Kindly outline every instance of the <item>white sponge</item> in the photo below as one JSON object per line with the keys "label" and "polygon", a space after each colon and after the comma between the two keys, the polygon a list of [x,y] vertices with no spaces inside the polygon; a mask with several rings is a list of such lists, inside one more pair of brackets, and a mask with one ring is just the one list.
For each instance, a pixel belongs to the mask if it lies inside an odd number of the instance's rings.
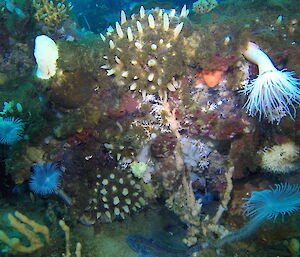
{"label": "white sponge", "polygon": [[48,79],[56,74],[56,68],[57,70],[56,62],[58,58],[58,48],[56,44],[52,39],[45,35],[40,35],[35,38],[35,42],[34,55],[36,60],[37,66],[36,76],[41,79]]}

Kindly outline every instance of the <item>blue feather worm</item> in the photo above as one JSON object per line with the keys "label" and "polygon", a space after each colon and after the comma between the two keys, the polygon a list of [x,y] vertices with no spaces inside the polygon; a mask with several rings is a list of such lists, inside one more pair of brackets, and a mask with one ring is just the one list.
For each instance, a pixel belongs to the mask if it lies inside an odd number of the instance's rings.
{"label": "blue feather worm", "polygon": [[254,218],[242,228],[234,232],[220,240],[216,245],[216,247],[221,247],[226,244],[243,239],[251,234],[266,221],[271,219],[275,222],[278,216],[282,216],[282,220],[286,214],[290,215],[294,212],[300,209],[300,185],[291,185],[287,183],[281,183],[260,192],[252,192],[251,196],[243,206],[245,209],[245,213],[249,216]]}
{"label": "blue feather worm", "polygon": [[33,167],[33,173],[30,178],[29,185],[30,190],[35,193],[38,194],[42,195],[46,195],[54,193],[59,189],[60,183],[61,171],[56,164],[55,164],[51,162],[47,162],[43,164],[35,164]]}

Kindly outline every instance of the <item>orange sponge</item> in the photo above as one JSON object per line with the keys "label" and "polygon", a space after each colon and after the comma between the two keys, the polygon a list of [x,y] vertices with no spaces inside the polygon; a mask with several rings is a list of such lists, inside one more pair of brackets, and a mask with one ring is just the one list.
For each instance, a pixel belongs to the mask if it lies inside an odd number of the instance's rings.
{"label": "orange sponge", "polygon": [[201,74],[204,81],[208,87],[214,87],[218,85],[222,79],[223,77],[224,71],[220,70],[204,70],[206,69],[202,70]]}

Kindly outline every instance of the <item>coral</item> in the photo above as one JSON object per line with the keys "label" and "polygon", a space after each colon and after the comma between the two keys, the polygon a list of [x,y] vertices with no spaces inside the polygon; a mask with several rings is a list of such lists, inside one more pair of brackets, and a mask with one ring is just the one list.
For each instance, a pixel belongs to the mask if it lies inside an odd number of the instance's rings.
{"label": "coral", "polygon": [[26,75],[31,72],[32,72],[32,68],[34,64],[34,60],[30,57],[32,51],[30,46],[26,44],[14,44],[9,46],[9,49],[5,50],[2,54],[2,55],[0,59],[0,67],[1,73],[4,75],[1,75],[1,83],[6,83],[8,85],[11,87],[11,80],[17,79],[15,78],[17,77]]}
{"label": "coral", "polygon": [[237,58],[233,55],[226,56],[222,56],[222,55],[218,53],[214,55],[213,56],[210,62],[211,67],[208,69],[203,69],[201,72],[201,76],[208,87],[214,87],[218,85],[224,78],[224,74],[228,69],[231,66],[235,63]]}
{"label": "coral", "polygon": [[215,125],[213,129],[213,133],[215,138],[221,140],[229,139],[234,138],[236,135],[240,135],[246,131],[249,132],[249,125],[250,125],[248,121],[237,115],[233,115],[226,120],[222,119],[218,119],[218,121]]}
{"label": "coral", "polygon": [[278,174],[287,173],[297,170],[300,166],[299,154],[300,150],[299,146],[295,145],[295,143],[290,141],[280,145],[274,145],[273,147],[265,149],[262,153],[262,157],[261,166],[265,172],[266,171],[276,173]]}
{"label": "coral", "polygon": [[209,12],[213,9],[218,5],[218,2],[215,0],[199,0],[193,3],[193,11],[199,14],[204,14]]}
{"label": "coral", "polygon": [[260,50],[256,44],[249,42],[247,48],[243,54],[248,60],[258,65],[259,71],[258,77],[245,86],[241,92],[249,96],[244,106],[251,117],[259,113],[259,120],[263,117],[267,119],[271,122],[277,121],[278,124],[282,118],[287,115],[294,119],[296,111],[294,104],[300,104],[300,96],[299,79],[293,77],[294,73],[284,70],[280,71],[276,69],[268,56],[261,50]]}
{"label": "coral", "polygon": [[123,94],[120,100],[119,108],[117,110],[113,109],[114,110],[109,110],[109,115],[114,118],[119,118],[127,114],[132,114],[138,111],[140,107],[140,103],[136,97],[131,93],[127,92],[128,93]]}
{"label": "coral", "polygon": [[37,147],[29,146],[26,149],[26,153],[24,154],[24,158],[26,162],[30,164],[31,167],[33,163],[38,163],[43,162],[43,158],[45,154],[45,151]]}
{"label": "coral", "polygon": [[257,135],[253,133],[249,133],[240,137],[235,138],[230,146],[229,157],[234,167],[234,171],[233,176],[234,179],[239,179],[243,178],[247,176],[247,172],[245,171],[250,171],[255,172],[256,168],[259,166],[259,162],[257,160],[257,149],[258,139]]}
{"label": "coral", "polygon": [[[181,128],[185,131],[186,135],[196,138],[200,136],[208,137],[214,140],[230,140],[242,134],[248,133],[253,130],[253,126],[247,116],[240,112],[239,108],[235,108],[240,104],[240,97],[236,94],[224,84],[224,80],[220,83],[218,87],[210,88],[205,85],[199,78],[199,73],[194,78],[195,80],[188,83],[187,87],[191,86],[192,91],[190,92],[191,98],[191,102],[182,107],[180,105],[176,108],[177,118],[179,120]],[[180,90],[176,90],[175,94]]]}
{"label": "coral", "polygon": [[52,28],[56,28],[60,26],[64,20],[65,20],[69,17],[69,13],[72,8],[72,5],[66,0],[60,0],[62,1],[54,0],[33,0],[33,5],[36,11],[34,16],[37,21],[41,22],[47,26]]}
{"label": "coral", "polygon": [[124,111],[126,113],[130,114],[134,113],[138,110],[140,106],[140,102],[138,100],[135,96],[135,95],[128,92],[121,96],[120,110]]}
{"label": "coral", "polygon": [[4,102],[3,104],[3,108],[1,112],[0,111],[0,115],[5,115],[9,113],[12,113],[13,112],[14,102],[15,101],[10,101],[8,102]]}
{"label": "coral", "polygon": [[102,222],[111,222],[117,219],[125,219],[125,217],[131,213],[136,212],[147,204],[139,181],[133,177],[130,168],[127,172],[116,168],[113,170],[106,170],[95,176],[95,187],[93,193],[90,198],[88,205],[85,209],[85,212],[81,219],[85,221],[85,219]]}
{"label": "coral", "polygon": [[284,245],[287,247],[290,252],[292,257],[294,257],[299,256],[299,252],[300,246],[299,240],[296,238],[292,238],[292,239],[288,241],[284,241]]}
{"label": "coral", "polygon": [[134,176],[138,178],[142,178],[143,177],[145,172],[147,169],[147,163],[143,162],[139,162],[135,161],[130,164],[130,166],[131,170]]}
{"label": "coral", "polygon": [[21,120],[17,118],[11,117],[1,118],[0,116],[0,143],[3,144],[11,145],[17,141],[21,140],[23,138],[24,124]]}
{"label": "coral", "polygon": [[9,238],[4,231],[0,230],[0,241],[3,241],[8,247],[7,251],[12,254],[23,253],[31,253],[35,251],[44,246],[44,243],[40,237],[39,234],[43,235],[45,242],[49,243],[50,239],[49,234],[49,230],[47,226],[41,225],[37,223],[33,220],[31,220],[20,212],[16,211],[13,215],[9,213],[8,215],[9,225],[16,230],[28,240],[30,244],[28,246],[22,243],[20,239],[16,237],[12,238]]}
{"label": "coral", "polygon": [[227,71],[229,67],[233,65],[237,60],[237,57],[233,55],[226,55],[224,56],[219,53],[218,53],[214,55],[213,56],[211,61],[212,69],[216,70],[225,71],[223,72]]}
{"label": "coral", "polygon": [[[61,228],[65,233],[65,253],[62,254],[63,257],[71,257],[70,242],[70,227],[67,225],[66,224],[64,220],[59,220],[59,224]],[[75,256],[77,257],[81,257],[81,252],[82,246],[80,242],[77,242],[75,252]]]}
{"label": "coral", "polygon": [[84,128],[86,129],[81,129],[74,134],[67,138],[66,141],[69,144],[73,146],[76,145],[78,145],[87,141],[91,136],[94,130],[93,128]]}
{"label": "coral", "polygon": [[11,174],[12,178],[16,184],[21,184],[30,177],[31,173],[31,168],[34,163],[38,163],[43,162],[45,161],[44,156],[45,158],[46,154],[45,150],[42,150],[42,147],[36,147],[30,146],[26,144],[26,148],[23,144],[19,146],[21,147],[20,151],[15,151],[14,154],[9,156],[10,157],[6,159],[6,170]]}
{"label": "coral", "polygon": [[182,221],[188,225],[187,237],[182,241],[189,246],[193,245],[198,241],[196,236],[200,231],[198,227],[200,224],[200,216],[202,205],[199,201],[196,200],[193,190],[191,181],[187,181],[187,174],[182,175],[182,183],[179,188],[175,190],[171,196],[166,200],[165,205],[179,216]]}
{"label": "coral", "polygon": [[56,106],[65,109],[73,109],[81,107],[86,105],[90,99],[92,95],[93,91],[94,82],[90,74],[83,70],[76,70],[74,71],[63,71],[58,74],[56,79],[53,82],[51,86],[51,93],[50,97],[52,102],[56,104]]}
{"label": "coral", "polygon": [[54,192],[59,189],[61,172],[59,168],[58,168],[56,164],[49,162],[46,163],[42,164],[35,164],[33,167],[33,173],[30,178],[29,184],[30,190],[37,194],[46,195],[50,194]]}
{"label": "coral", "polygon": [[212,149],[206,144],[198,140],[186,137],[182,137],[181,142],[181,147],[183,158],[184,163],[186,166],[195,167],[199,167],[202,169],[207,168],[209,164],[208,157],[208,156],[212,151]]}
{"label": "coral", "polygon": [[122,10],[121,19],[121,24],[116,21],[116,29],[108,31],[105,38],[102,34],[102,38],[109,48],[105,51],[103,64],[101,68],[106,70],[107,76],[113,76],[116,84],[121,87],[125,87],[125,90],[139,91],[144,95],[147,93],[160,93],[167,88],[172,91],[177,90],[171,80],[176,76],[183,74],[185,65],[181,65],[181,70],[176,67],[185,60],[182,42],[183,38],[181,31],[183,30],[183,22],[188,13],[184,6],[180,16],[175,13],[175,9],[169,12],[158,8],[146,12],[142,6],[139,16],[133,14],[133,20],[127,20],[124,12]]}
{"label": "coral", "polygon": [[233,188],[233,182],[232,178],[234,169],[233,167],[229,167],[227,173],[225,174],[226,180],[226,187],[225,191],[223,195],[223,198],[214,217],[213,216],[212,222],[213,224],[217,224],[219,221],[225,210],[227,210],[228,206],[229,203],[231,199],[231,195]]}
{"label": "coral", "polygon": [[247,181],[247,183],[236,184],[232,193],[232,196],[230,204],[228,209],[227,214],[230,220],[234,221],[235,219],[235,227],[242,223],[244,221],[240,219],[240,218],[243,213],[244,209],[243,211],[242,205],[246,202],[243,200],[245,196],[250,195],[249,192],[257,191],[261,191],[266,188],[270,186],[270,185],[266,180],[262,180],[259,176],[257,179]]}
{"label": "coral", "polygon": [[153,141],[151,145],[151,155],[157,158],[164,158],[168,157],[172,155],[175,149],[177,142],[176,137],[171,133],[163,133],[159,135],[158,135]]}

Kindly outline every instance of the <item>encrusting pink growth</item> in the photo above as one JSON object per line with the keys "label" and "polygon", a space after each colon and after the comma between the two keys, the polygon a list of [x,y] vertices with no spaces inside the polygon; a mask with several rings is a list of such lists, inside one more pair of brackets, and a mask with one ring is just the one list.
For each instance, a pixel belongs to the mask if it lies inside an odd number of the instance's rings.
{"label": "encrusting pink growth", "polygon": [[294,72],[284,70],[280,71],[276,69],[267,54],[262,51],[255,43],[249,41],[247,48],[243,53],[246,59],[255,64],[258,65],[259,71],[258,77],[250,82],[241,92],[248,95],[248,99],[244,106],[249,114],[249,115],[254,116],[259,112],[259,118],[265,117],[271,122],[277,121],[279,123],[282,117],[288,115],[293,119],[294,119],[296,111],[294,104],[300,104],[300,98],[299,79],[293,77]]}

